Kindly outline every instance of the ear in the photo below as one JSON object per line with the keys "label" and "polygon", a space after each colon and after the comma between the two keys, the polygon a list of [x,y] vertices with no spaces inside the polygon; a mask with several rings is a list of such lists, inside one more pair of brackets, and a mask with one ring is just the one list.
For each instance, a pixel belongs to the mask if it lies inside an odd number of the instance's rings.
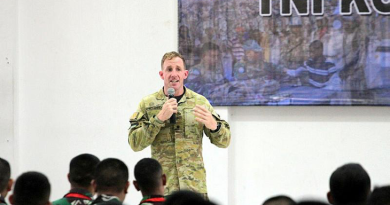
{"label": "ear", "polygon": [[128,181],[127,180],[126,185],[124,191],[125,195],[126,194],[128,193],[128,189],[130,185],[130,182]]}
{"label": "ear", "polygon": [[14,201],[13,194],[11,194],[8,199],[9,199],[9,202],[13,205],[14,203]]}
{"label": "ear", "polygon": [[93,179],[91,182],[94,192],[97,193],[98,192],[97,187],[96,181]]}
{"label": "ear", "polygon": [[68,172],[67,177],[67,178],[70,183],[70,174]]}
{"label": "ear", "polygon": [[140,191],[140,189],[137,181],[135,180],[134,179],[133,184],[134,186],[137,191]]}
{"label": "ear", "polygon": [[166,175],[164,173],[162,176],[163,186],[167,185],[166,184]]}
{"label": "ear", "polygon": [[327,193],[327,198],[329,203],[332,204],[334,204],[334,200],[332,195],[330,191]]}
{"label": "ear", "polygon": [[7,187],[7,191],[11,191],[12,190],[13,180],[14,179],[9,179]]}
{"label": "ear", "polygon": [[162,70],[160,70],[159,73],[160,78],[164,80],[164,74]]}
{"label": "ear", "polygon": [[190,71],[186,70],[184,72],[184,79],[187,79],[189,74],[189,72]]}

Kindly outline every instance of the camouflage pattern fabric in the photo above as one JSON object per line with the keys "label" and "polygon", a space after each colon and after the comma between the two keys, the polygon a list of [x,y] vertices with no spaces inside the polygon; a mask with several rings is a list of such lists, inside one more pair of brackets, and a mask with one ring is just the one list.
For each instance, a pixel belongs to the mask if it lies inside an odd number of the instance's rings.
{"label": "camouflage pattern fabric", "polygon": [[[164,122],[160,121],[156,116],[162,108],[167,99],[162,89],[160,91],[143,98],[136,112],[132,116],[130,120],[131,125],[129,132],[128,140],[131,147],[134,151],[140,151],[151,145],[152,157],[160,162],[167,177],[167,184],[165,188],[165,196],[175,191],[187,189],[201,193],[207,193],[206,180],[206,174],[203,161],[202,150],[202,141],[203,133],[205,133],[212,143],[221,148],[225,148],[229,145],[231,136],[229,124],[220,118],[206,98],[187,88],[185,94],[178,103],[178,112],[176,115],[176,124],[170,124],[168,119]],[[221,126],[219,130],[213,133],[202,124],[197,122],[193,113],[193,109],[195,105],[199,105],[203,106],[211,112],[214,117]]]}

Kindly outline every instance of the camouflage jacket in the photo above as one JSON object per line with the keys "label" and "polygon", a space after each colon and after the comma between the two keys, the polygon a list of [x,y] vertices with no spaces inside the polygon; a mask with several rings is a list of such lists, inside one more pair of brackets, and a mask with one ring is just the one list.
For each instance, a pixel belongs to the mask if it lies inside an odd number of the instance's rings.
{"label": "camouflage jacket", "polygon": [[[203,133],[205,133],[212,143],[221,148],[225,148],[229,145],[231,136],[230,131],[229,124],[220,118],[206,98],[186,88],[185,94],[178,103],[178,112],[176,115],[176,124],[170,124],[168,120],[162,122],[156,117],[167,99],[162,89],[160,91],[143,98],[136,112],[132,116],[130,120],[131,125],[129,132],[128,140],[131,147],[134,151],[139,151],[151,145],[152,157],[160,162],[167,177],[167,184],[165,188],[165,194],[167,195],[177,190],[188,189],[201,193],[207,193],[206,180],[206,175],[203,161],[202,150],[202,141]],[[213,133],[202,124],[197,122],[193,113],[193,109],[196,105],[202,105],[210,111],[220,126],[219,130]]]}

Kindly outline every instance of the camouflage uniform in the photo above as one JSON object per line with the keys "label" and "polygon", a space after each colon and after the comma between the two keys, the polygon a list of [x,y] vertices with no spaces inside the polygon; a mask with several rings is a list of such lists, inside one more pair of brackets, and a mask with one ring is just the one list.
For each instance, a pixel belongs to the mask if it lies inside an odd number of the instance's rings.
{"label": "camouflage uniform", "polygon": [[[151,145],[152,157],[160,162],[167,177],[167,184],[165,188],[165,194],[168,195],[174,191],[186,189],[206,194],[207,193],[205,168],[204,168],[202,152],[202,142],[203,132],[209,137],[211,142],[219,147],[226,148],[230,142],[230,131],[229,124],[220,118],[206,98],[187,88],[186,88],[185,93],[178,103],[178,108],[176,116],[176,124],[170,124],[168,120],[162,122],[156,116],[160,111],[167,98],[164,94],[163,89],[142,99],[136,112],[132,116],[130,120],[131,125],[128,138],[131,148],[135,151],[140,151]],[[214,133],[208,129],[202,124],[196,121],[193,109],[195,105],[199,105],[203,106],[210,111],[220,126]]]}
{"label": "camouflage uniform", "polygon": [[92,200],[92,194],[86,190],[85,189],[75,188],[71,190],[70,191],[70,192],[64,196],[64,197],[53,202],[52,201],[52,205],[72,205],[70,204],[85,205],[90,204]]}

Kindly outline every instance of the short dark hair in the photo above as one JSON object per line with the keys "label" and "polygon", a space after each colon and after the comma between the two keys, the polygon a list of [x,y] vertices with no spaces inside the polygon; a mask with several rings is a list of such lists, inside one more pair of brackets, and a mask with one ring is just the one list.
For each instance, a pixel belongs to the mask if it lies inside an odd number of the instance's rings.
{"label": "short dark hair", "polygon": [[161,178],[163,173],[162,168],[160,164],[157,160],[150,158],[144,158],[139,161],[135,166],[134,170],[134,174],[135,178],[139,185],[140,189],[147,193],[152,193],[160,184]]}
{"label": "short dark hair", "polygon": [[276,202],[278,202],[277,204],[281,204],[279,202],[282,201],[286,202],[289,205],[295,205],[296,203],[293,199],[285,195],[276,195],[278,196],[274,196],[269,198],[263,202],[263,205],[270,205]]}
{"label": "short dark hair", "polygon": [[177,191],[172,193],[172,195],[169,195],[164,203],[164,205],[215,205],[215,204],[209,201],[207,201],[199,194],[195,192],[187,190],[180,190],[182,191]]}
{"label": "short dark hair", "polygon": [[48,178],[44,175],[38,172],[26,172],[19,176],[16,181],[14,187],[13,194],[14,204],[19,205],[40,205],[45,203],[49,201],[51,187]]}
{"label": "short dark hair", "polygon": [[370,196],[367,204],[370,205],[390,205],[390,186],[384,186],[382,187],[378,187],[374,188],[374,189]]}
{"label": "short dark hair", "polygon": [[206,52],[210,51],[211,50],[219,51],[219,46],[211,42],[207,42],[203,44],[201,50],[201,52],[202,56],[206,54]]}
{"label": "short dark hair", "polygon": [[5,159],[1,158],[0,159],[0,192],[4,191],[7,188],[9,179],[10,179],[11,171],[10,164]]}
{"label": "short dark hair", "polygon": [[102,192],[111,191],[119,193],[125,189],[127,183],[129,178],[128,169],[125,163],[118,159],[112,158],[107,158],[99,163],[96,169],[95,174],[96,188],[98,192]]}
{"label": "short dark hair", "polygon": [[298,203],[296,204],[298,205],[327,205],[329,204],[322,201],[314,200],[304,200],[306,201],[302,201]]}
{"label": "short dark hair", "polygon": [[161,62],[161,70],[163,70],[163,65],[166,60],[170,60],[176,57],[180,58],[183,62],[184,66],[184,69],[186,69],[186,65],[185,58],[179,53],[175,51],[170,51],[172,52],[168,52],[163,55]]}
{"label": "short dark hair", "polygon": [[80,154],[72,159],[70,163],[69,170],[69,179],[71,183],[82,187],[88,187],[93,179],[95,171],[97,166],[100,161],[97,157],[91,154]]}
{"label": "short dark hair", "polygon": [[371,184],[369,175],[363,168],[360,164],[352,163],[348,163],[336,169],[332,174],[330,178],[330,191],[336,204],[355,203],[365,202],[368,197]]}
{"label": "short dark hair", "polygon": [[309,48],[313,47],[319,49],[323,50],[323,43],[319,40],[314,40],[314,41],[310,43]]}

